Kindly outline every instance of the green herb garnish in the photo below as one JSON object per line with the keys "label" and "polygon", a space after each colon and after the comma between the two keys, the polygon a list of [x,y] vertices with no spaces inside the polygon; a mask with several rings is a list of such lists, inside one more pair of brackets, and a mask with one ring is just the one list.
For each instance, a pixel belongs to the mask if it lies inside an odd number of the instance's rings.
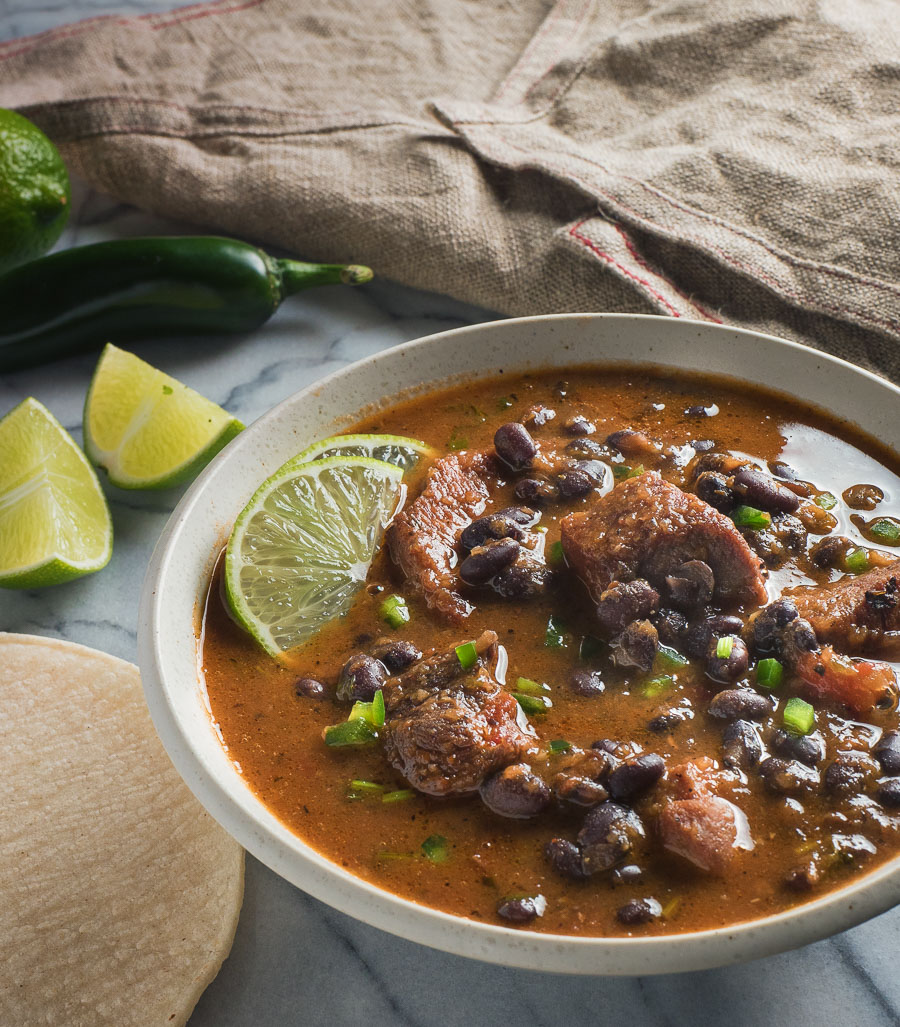
{"label": "green herb garnish", "polygon": [[768,528],[771,523],[771,515],[764,511],[754,507],[746,505],[740,505],[733,510],[731,514],[731,518],[736,526],[749,528],[755,530],[762,530]]}
{"label": "green herb garnish", "polygon": [[771,658],[766,658],[758,661],[756,668],[756,672],[757,684],[768,689],[775,689],[779,687],[783,679],[783,666],[777,659]]}
{"label": "green herb garnish", "polygon": [[552,706],[551,699],[544,697],[531,695],[521,692],[515,691],[511,693],[517,701],[525,713],[531,715],[542,715],[546,713],[548,708]]}
{"label": "green herb garnish", "polygon": [[825,510],[832,510],[837,504],[838,500],[831,492],[823,492],[813,498],[813,502],[821,508]]}
{"label": "green herb garnish", "polygon": [[325,744],[331,747],[358,746],[372,744],[377,738],[377,732],[367,718],[357,718],[339,724],[326,727],[323,732],[323,737]]}
{"label": "green herb garnish", "polygon": [[727,659],[731,656],[734,644],[734,640],[732,636],[724,636],[717,639],[716,650],[716,657],[720,659]]}
{"label": "green herb garnish", "polygon": [[671,647],[663,645],[659,645],[656,658],[656,663],[657,669],[664,670],[677,670],[689,664],[689,659],[675,649]]}
{"label": "green herb garnish", "polygon": [[422,852],[427,859],[434,863],[444,863],[448,861],[450,857],[450,848],[448,840],[444,836],[438,835],[430,835],[422,844],[421,848]]}
{"label": "green herb garnish", "polygon": [[464,670],[468,670],[475,666],[478,661],[478,654],[475,646],[473,642],[466,642],[456,647],[455,651],[460,664]]}
{"label": "green herb garnish", "polygon": [[548,744],[548,748],[551,754],[559,754],[569,752],[572,747],[572,743],[563,739],[553,739]]}
{"label": "green herb garnish", "polygon": [[565,629],[561,621],[552,616],[548,619],[545,635],[545,647],[554,649],[566,647],[566,642]]}
{"label": "green herb garnish", "polygon": [[410,800],[415,796],[415,792],[410,789],[400,789],[387,792],[382,795],[382,803],[392,803]]}
{"label": "green herb garnish", "polygon": [[869,526],[869,534],[873,537],[881,541],[888,543],[896,543],[900,538],[900,525],[889,519],[885,518],[880,518]]}
{"label": "green herb garnish", "polygon": [[658,675],[647,680],[644,684],[642,689],[642,693],[645,698],[654,698],[660,695],[669,689],[674,685],[674,678],[670,675]]}
{"label": "green herb garnish", "polygon": [[796,735],[807,735],[813,730],[815,723],[815,711],[813,706],[798,697],[792,697],[785,706],[783,712],[783,721],[786,729]]}
{"label": "green herb garnish", "polygon": [[410,621],[410,612],[404,597],[399,595],[389,595],[382,603],[380,607],[380,615],[391,627],[398,629]]}
{"label": "green herb garnish", "polygon": [[848,552],[844,558],[844,562],[846,570],[855,574],[860,574],[869,569],[869,565],[868,552],[862,548],[857,548]]}

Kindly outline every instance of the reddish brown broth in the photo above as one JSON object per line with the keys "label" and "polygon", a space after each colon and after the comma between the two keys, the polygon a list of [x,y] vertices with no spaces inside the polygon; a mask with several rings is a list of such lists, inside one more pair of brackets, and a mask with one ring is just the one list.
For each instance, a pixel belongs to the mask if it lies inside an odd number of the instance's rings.
{"label": "reddish brown broth", "polygon": [[[828,892],[898,853],[896,818],[889,815],[860,829],[878,851],[866,860],[833,858],[818,886],[800,896],[783,887],[784,873],[835,831],[836,800],[820,791],[797,801],[767,793],[757,777],[733,781],[725,795],[747,813],[756,848],[737,857],[726,877],[710,876],[658,848],[641,857],[641,881],[615,886],[608,872],[577,883],[559,876],[544,859],[543,846],[553,836],[573,837],[584,811],[544,814],[530,821],[512,821],[493,814],[476,798],[445,800],[420,795],[391,805],[376,798],[347,799],[349,780],[362,779],[400,789],[408,785],[385,761],[379,748],[328,749],[321,739],[322,729],[346,718],[346,706],[333,700],[333,686],[342,663],[370,639],[386,635],[407,638],[424,650],[447,648],[490,627],[509,654],[508,683],[520,675],[551,684],[553,707],[545,716],[530,718],[542,740],[563,739],[584,747],[601,737],[633,741],[672,764],[704,754],[719,758],[723,725],[704,712],[712,693],[699,666],[684,674],[664,702],[669,707],[686,697],[693,702],[695,717],[667,734],[654,733],[647,725],[661,700],[641,695],[642,676],[602,667],[608,690],[598,697],[577,697],[565,687],[571,670],[579,664],[578,639],[594,633],[586,592],[576,583],[553,598],[517,603],[479,592],[476,610],[462,628],[442,624],[406,591],[413,618],[399,633],[388,630],[377,613],[381,598],[363,592],[347,617],[329,626],[281,668],[231,622],[219,598],[217,573],[203,621],[203,667],[211,708],[230,756],[254,792],[291,830],[336,864],[392,893],[464,917],[501,924],[495,909],[504,896],[543,894],[547,911],[527,929],[556,933],[591,935],[661,934],[716,927],[765,916]],[[622,427],[639,428],[673,446],[710,437],[722,449],[790,463],[800,477],[837,496],[859,482],[880,486],[886,497],[866,518],[900,513],[900,467],[894,454],[851,427],[778,395],[712,378],[585,367],[567,370],[563,387],[557,371],[478,381],[392,406],[351,429],[419,437],[438,450],[490,448],[495,428],[542,402],[556,411],[556,418],[534,432],[536,439],[570,441],[561,426],[573,414],[583,414],[597,425],[597,440]],[[839,741],[898,727],[896,710],[873,710],[858,727],[850,713],[817,705],[818,725],[827,727],[828,760]],[[769,597],[777,597],[783,587],[837,576],[800,560],[768,576]],[[627,900],[647,896],[657,898],[665,911],[661,920],[636,927],[622,926],[614,914]],[[546,508],[546,546],[559,539],[558,518],[595,500],[591,497]],[[383,550],[370,569],[369,582],[400,591],[395,569]],[[549,614],[561,615],[569,635],[566,648],[549,650],[543,643]],[[316,677],[330,686],[322,699],[297,698],[292,685],[299,676]],[[422,854],[422,842],[437,834],[449,840],[450,859],[433,863]],[[836,530],[867,545],[850,519],[853,511],[838,502]],[[688,417],[686,408],[713,402],[720,408],[713,418]],[[786,679],[772,724],[779,724],[784,700],[802,692]],[[509,486],[496,496],[496,509],[512,502]]]}

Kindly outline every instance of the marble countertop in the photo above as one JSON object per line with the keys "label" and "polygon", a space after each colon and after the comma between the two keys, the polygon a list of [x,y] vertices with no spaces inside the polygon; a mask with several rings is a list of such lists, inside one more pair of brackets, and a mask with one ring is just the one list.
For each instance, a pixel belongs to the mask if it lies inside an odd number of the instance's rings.
{"label": "marble countertop", "polygon": [[[623,978],[574,978],[496,967],[436,952],[367,927],[306,896],[248,856],[245,900],[232,953],[191,1016],[191,1027],[279,1027],[287,1023],[366,1024],[370,1027],[497,1024],[636,1023],[643,1027],[706,1024],[875,1027],[900,1023],[900,980],[895,961],[900,908],[825,942],[753,963],[693,974]],[[132,346],[141,356],[194,387],[248,423],[289,394],[338,367],[379,350],[422,335],[489,318],[491,313],[383,281],[359,291],[317,289],[287,303],[263,331],[250,336],[198,342],[174,339]],[[0,593],[0,629],[64,637],[134,661],[139,586],[153,546],[180,493],[127,493],[107,488],[117,534],[112,563],[100,574],[44,591]],[[80,442],[82,402],[96,356],[88,355],[0,379],[0,416],[29,394],[44,402]],[[172,3],[153,0],[0,0],[0,41],[28,34],[84,17],[170,9]],[[60,247],[131,235],[190,232],[191,226],[169,223],[107,199],[76,183],[72,219]]]}

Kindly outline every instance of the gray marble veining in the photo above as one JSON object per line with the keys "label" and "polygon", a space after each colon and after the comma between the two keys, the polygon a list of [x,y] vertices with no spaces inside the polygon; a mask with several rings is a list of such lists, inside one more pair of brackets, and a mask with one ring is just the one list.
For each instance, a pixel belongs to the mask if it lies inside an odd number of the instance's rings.
{"label": "gray marble veining", "polygon": [[[633,1023],[653,1027],[711,1024],[806,1027],[837,1024],[876,1027],[900,1023],[900,980],[896,959],[900,909],[841,935],[798,951],[736,967],[676,976],[623,978],[571,978],[489,966],[429,950],[365,926],[313,900],[248,857],[246,896],[233,952],[192,1016],[192,1027],[262,1027],[298,1023],[349,1025],[363,1022],[371,1027],[460,1027],[512,1023],[534,1025]],[[439,297],[380,282],[359,291],[321,289],[288,302],[264,330],[249,337],[196,341],[169,339],[132,346],[137,353],[203,392],[249,423],[282,398],[344,364],[407,339],[490,317],[488,313]],[[141,577],[157,537],[180,493],[129,493],[107,488],[117,534],[112,562],[102,573],[57,588],[23,593],[0,593],[0,629],[65,637],[134,660],[135,626]],[[26,395],[36,395],[81,440],[81,407],[96,355],[86,355],[0,379],[0,416]],[[172,3],[149,0],[0,0],[0,40],[37,32],[78,18],[169,9]],[[190,226],[169,224],[77,186],[72,220],[60,247],[129,235],[191,231]]]}

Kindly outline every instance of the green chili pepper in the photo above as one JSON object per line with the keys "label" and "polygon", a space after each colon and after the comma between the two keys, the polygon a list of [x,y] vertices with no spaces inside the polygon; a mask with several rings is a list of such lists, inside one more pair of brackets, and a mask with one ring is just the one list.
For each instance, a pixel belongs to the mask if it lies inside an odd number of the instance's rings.
{"label": "green chili pepper", "polygon": [[159,336],[240,333],[258,328],[271,316],[286,297],[305,288],[327,284],[361,284],[372,279],[371,269],[358,265],[316,264],[271,257],[257,248],[235,239],[212,237],[153,237],[109,241],[61,251],[21,266],[0,277],[0,310],[4,311],[0,333],[0,371],[9,371],[100,346],[111,340],[116,343]]}

